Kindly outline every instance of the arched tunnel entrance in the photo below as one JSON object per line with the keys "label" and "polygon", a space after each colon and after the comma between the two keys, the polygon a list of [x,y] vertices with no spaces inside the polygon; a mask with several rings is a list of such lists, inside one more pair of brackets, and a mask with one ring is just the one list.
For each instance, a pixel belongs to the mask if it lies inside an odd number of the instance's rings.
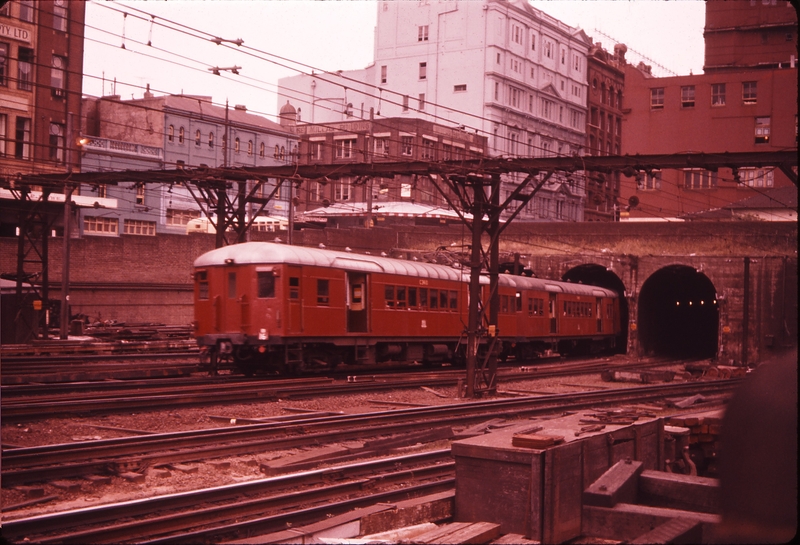
{"label": "arched tunnel entrance", "polygon": [[716,356],[718,343],[719,311],[716,298],[716,291],[711,281],[702,273],[689,266],[673,265],[659,270],[649,277],[642,286],[638,300],[638,326],[640,347],[645,354],[695,358],[709,358]]}
{"label": "arched tunnel entrance", "polygon": [[621,332],[616,341],[616,349],[617,353],[625,353],[627,349],[627,345],[629,314],[627,303],[624,293],[625,289],[623,282],[617,275],[603,266],[595,264],[584,264],[571,269],[563,275],[562,280],[569,282],[578,283],[597,286],[612,290],[619,294],[620,306],[620,314]]}

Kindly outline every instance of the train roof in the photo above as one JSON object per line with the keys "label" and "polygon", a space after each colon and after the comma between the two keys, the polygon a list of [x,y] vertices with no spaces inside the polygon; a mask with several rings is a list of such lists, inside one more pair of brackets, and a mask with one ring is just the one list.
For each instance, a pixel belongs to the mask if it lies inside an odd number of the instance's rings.
{"label": "train roof", "polygon": [[[333,268],[352,271],[369,272],[458,281],[468,281],[470,272],[442,265],[396,259],[384,257],[264,242],[246,242],[216,249],[199,256],[194,263],[195,268],[221,266],[229,264],[270,265],[284,264]],[[601,297],[617,297],[614,291],[598,287],[523,276],[501,274],[498,279],[499,285],[511,287],[521,290],[535,290]],[[489,284],[488,276],[482,275],[480,284]]]}

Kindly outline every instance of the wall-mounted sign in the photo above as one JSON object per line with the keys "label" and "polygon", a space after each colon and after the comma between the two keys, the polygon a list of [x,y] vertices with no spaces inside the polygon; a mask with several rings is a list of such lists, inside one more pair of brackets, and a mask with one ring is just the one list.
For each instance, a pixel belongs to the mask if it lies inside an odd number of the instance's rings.
{"label": "wall-mounted sign", "polygon": [[31,43],[32,38],[29,30],[5,24],[0,24],[0,37],[10,38],[28,43]]}

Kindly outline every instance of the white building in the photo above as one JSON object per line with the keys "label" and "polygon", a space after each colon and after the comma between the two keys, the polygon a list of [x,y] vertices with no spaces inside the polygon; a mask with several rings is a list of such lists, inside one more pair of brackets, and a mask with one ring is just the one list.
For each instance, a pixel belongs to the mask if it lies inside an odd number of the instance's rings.
{"label": "white building", "polygon": [[[583,31],[571,27],[530,6],[525,0],[379,1],[375,41],[375,63],[362,70],[288,77],[279,81],[279,107],[288,100],[298,108],[302,122],[323,123],[358,118],[368,119],[371,108],[375,117],[419,117],[439,123],[465,127],[489,138],[489,155],[530,157],[583,155],[586,140],[587,88],[587,56],[592,43]],[[582,221],[585,186],[577,177],[568,178],[554,175],[528,206],[521,219]],[[506,188],[509,192],[515,180],[509,177]]]}

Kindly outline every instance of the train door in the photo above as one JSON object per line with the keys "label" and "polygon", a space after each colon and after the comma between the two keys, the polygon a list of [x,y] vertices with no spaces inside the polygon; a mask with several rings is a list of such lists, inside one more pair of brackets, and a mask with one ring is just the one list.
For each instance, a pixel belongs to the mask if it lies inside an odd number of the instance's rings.
{"label": "train door", "polygon": [[603,333],[602,318],[602,300],[599,296],[596,299],[596,313],[597,333]]}
{"label": "train door", "polygon": [[550,292],[549,295],[549,306],[550,328],[550,334],[557,334],[558,330],[557,323],[558,325],[557,314],[557,300],[556,298],[557,294]]}
{"label": "train door", "polygon": [[347,331],[351,333],[362,333],[368,331],[368,310],[367,287],[367,275],[359,272],[346,272],[347,288]]}
{"label": "train door", "polygon": [[287,300],[287,333],[299,333],[303,331],[302,306],[302,288],[301,284],[302,278],[302,272],[300,267],[294,266],[287,266],[286,269],[288,287]]}
{"label": "train door", "polygon": [[240,307],[239,294],[241,288],[238,281],[238,272],[236,268],[226,267],[224,270],[224,277],[225,287],[224,296],[219,300],[220,306],[220,310],[223,322],[222,331],[230,333],[241,329],[241,320],[242,316]]}

